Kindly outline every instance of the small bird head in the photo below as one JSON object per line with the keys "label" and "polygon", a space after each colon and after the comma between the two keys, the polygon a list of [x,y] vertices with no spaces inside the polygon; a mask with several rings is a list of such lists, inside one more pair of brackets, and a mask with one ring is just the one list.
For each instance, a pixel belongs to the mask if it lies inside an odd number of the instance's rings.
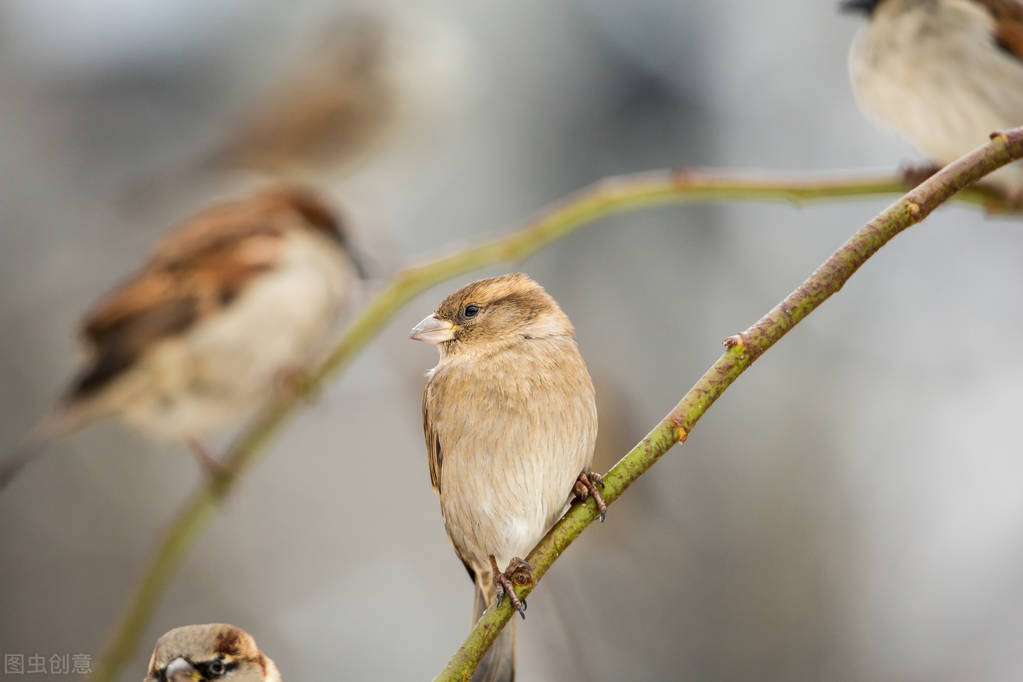
{"label": "small bird head", "polygon": [[157,641],[144,682],[213,682],[217,680],[228,682],[280,682],[281,678],[273,661],[260,652],[253,638],[243,630],[227,624],[205,624],[178,627],[166,633]]}
{"label": "small bird head", "polygon": [[860,13],[871,16],[878,5],[885,0],[842,0],[839,4],[839,9],[844,12],[855,13]]}
{"label": "small bird head", "polygon": [[521,272],[473,282],[452,293],[437,307],[435,311],[412,329],[410,338],[438,345],[442,354],[453,352],[497,347],[525,339],[574,335],[574,328],[553,298],[536,282]]}
{"label": "small bird head", "polygon": [[293,211],[300,216],[304,227],[320,233],[339,244],[345,251],[361,279],[368,279],[369,273],[366,264],[358,251],[354,247],[345,222],[316,191],[303,185],[282,183],[264,188],[257,195],[255,201],[260,202],[271,208],[283,208]]}

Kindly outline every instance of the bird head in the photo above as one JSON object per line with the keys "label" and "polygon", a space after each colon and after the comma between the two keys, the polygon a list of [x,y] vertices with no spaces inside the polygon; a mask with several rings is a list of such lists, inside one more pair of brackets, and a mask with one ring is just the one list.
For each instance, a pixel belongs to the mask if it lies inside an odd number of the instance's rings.
{"label": "bird head", "polygon": [[536,282],[521,272],[472,282],[451,294],[427,317],[412,329],[410,338],[434,344],[440,348],[442,355],[459,352],[475,352],[499,347],[525,339],[542,338],[553,336],[571,336],[575,333],[572,325],[553,298]]}
{"label": "bird head", "polygon": [[280,676],[273,662],[259,650],[253,638],[243,630],[227,624],[206,624],[178,627],[166,633],[157,641],[144,682],[213,682],[217,680],[228,682],[280,682]]}
{"label": "bird head", "polygon": [[353,243],[346,220],[330,206],[326,199],[311,188],[303,185],[287,183],[281,183],[265,187],[253,198],[253,202],[265,206],[267,210],[284,210],[294,212],[300,219],[299,226],[322,234],[342,247],[361,279],[369,278],[367,263]]}

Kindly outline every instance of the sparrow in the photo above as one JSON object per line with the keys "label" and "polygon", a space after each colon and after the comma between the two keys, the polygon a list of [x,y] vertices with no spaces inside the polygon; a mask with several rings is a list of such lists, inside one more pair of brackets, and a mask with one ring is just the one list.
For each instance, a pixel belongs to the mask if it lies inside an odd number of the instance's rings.
{"label": "sparrow", "polygon": [[227,129],[231,132],[206,156],[205,165],[225,169],[243,169],[277,176],[315,171],[358,158],[396,121],[400,99],[394,79],[394,45],[388,24],[380,17],[365,15],[327,25],[308,50],[267,87]]}
{"label": "sparrow", "polygon": [[42,420],[13,455],[0,463],[0,488],[51,439],[71,433],[99,419],[116,415],[153,437],[185,441],[207,469],[217,469],[217,462],[201,444],[202,437],[259,407],[312,359],[353,290],[361,270],[341,224],[327,204],[308,188],[275,184],[241,199],[215,204],[181,224],[160,242],[144,267],[90,309],[80,328],[88,358],[50,414]]}
{"label": "sparrow", "polygon": [[212,682],[219,679],[228,682],[281,682],[282,678],[273,661],[259,650],[254,639],[245,631],[229,624],[215,623],[210,624],[182,626],[168,631],[157,640],[149,665],[148,672],[143,682]]}
{"label": "sparrow", "polygon": [[226,116],[221,134],[214,134],[210,143],[175,168],[160,169],[152,176],[132,181],[122,194],[123,203],[129,207],[145,206],[155,198],[173,194],[174,187],[236,174],[319,183],[353,170],[377,152],[409,124],[432,126],[446,117],[460,99],[466,60],[464,38],[457,28],[432,16],[421,17],[364,11],[328,19],[247,103]]}
{"label": "sparrow", "polygon": [[[519,273],[475,281],[452,293],[427,317],[412,329],[410,338],[437,345],[440,361],[427,375],[422,412],[431,483],[438,494],[445,527],[454,548],[475,584],[474,623],[487,607],[507,596],[523,618],[526,605],[518,599],[512,586],[532,583],[531,568],[523,559],[565,511],[572,500],[593,496],[602,518],[607,510],[599,491],[602,479],[590,471],[597,431],[597,411],[593,384],[575,340],[573,325],[554,299],[530,277]],[[494,642],[472,678],[476,682],[505,682],[515,679],[515,623],[510,623]]]}
{"label": "sparrow", "polygon": [[[941,167],[979,146],[990,132],[1023,124],[1023,0],[843,0],[841,8],[866,14],[870,22],[855,37],[849,55],[849,69],[854,92],[861,108],[872,117],[905,137]],[[1011,195],[1023,197],[1023,165],[1016,163],[994,172],[987,179]]]}

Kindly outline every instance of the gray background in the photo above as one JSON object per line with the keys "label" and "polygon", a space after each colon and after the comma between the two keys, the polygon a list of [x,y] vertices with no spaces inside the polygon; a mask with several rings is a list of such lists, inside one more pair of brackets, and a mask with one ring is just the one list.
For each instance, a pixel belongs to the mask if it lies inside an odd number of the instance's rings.
{"label": "gray background", "polygon": [[[833,300],[758,362],[706,416],[685,446],[672,452],[566,554],[532,596],[528,620],[518,628],[522,680],[1016,680],[1023,662],[1023,501],[1017,428],[1023,373],[1020,357],[1021,225],[950,205],[884,249]],[[355,170],[328,180],[383,271],[518,224],[548,202],[605,175],[657,167],[707,165],[801,171],[888,168],[918,157],[910,147],[862,118],[846,84],[845,53],[859,20],[837,15],[831,1],[678,3],[666,0],[486,3],[434,0],[414,4],[454,38],[452,71],[425,90],[436,100]],[[199,150],[327,15],[346,9],[333,3],[94,0],[0,1],[0,323],[0,447],[10,446],[45,411],[76,365],[73,330],[81,311],[137,264],[162,230],[225,190],[200,184],[130,214],[116,200],[124,187]],[[146,646],[176,624],[224,620],[249,629],[290,680],[431,679],[467,634],[472,590],[445,536],[428,476],[418,414],[423,371],[436,362],[433,348],[406,340],[406,332],[464,277],[427,293],[401,312],[349,371],[291,424],[224,507],[189,555],[145,636]],[[598,465],[605,470],[656,422],[719,354],[721,339],[754,321],[890,200],[881,198],[799,207],[757,204],[667,207],[615,217],[558,243],[521,266],[548,287],[572,319],[598,389],[602,418]],[[103,424],[58,444],[0,497],[0,651],[29,653],[98,652],[155,537],[198,481],[198,469],[179,445],[154,445],[115,424]],[[149,651],[139,651],[123,679],[141,679]]]}

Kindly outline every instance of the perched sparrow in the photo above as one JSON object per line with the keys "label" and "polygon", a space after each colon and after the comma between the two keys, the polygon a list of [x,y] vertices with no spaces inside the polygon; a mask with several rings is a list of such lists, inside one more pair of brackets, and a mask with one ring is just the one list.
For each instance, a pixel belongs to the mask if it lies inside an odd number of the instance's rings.
{"label": "perched sparrow", "polygon": [[205,434],[248,413],[271,395],[274,388],[310,360],[354,287],[358,270],[341,227],[330,210],[312,191],[292,186],[273,186],[240,200],[217,204],[185,222],[162,241],[143,268],[89,311],[82,326],[82,338],[90,356],[52,413],[42,421],[13,456],[0,464],[0,489],[48,440],[69,433],[103,417],[117,415],[153,436],[187,441],[205,462],[214,466],[198,443]]}
{"label": "perched sparrow", "polygon": [[228,682],[281,682],[281,676],[273,661],[259,650],[253,638],[246,632],[234,626],[220,623],[182,626],[169,631],[158,639],[149,665],[147,676],[142,682],[212,682],[216,680],[224,680]]}
{"label": "perched sparrow", "polygon": [[[573,326],[552,297],[541,286],[522,273],[475,281],[453,293],[411,331],[410,338],[438,345],[440,362],[429,372],[423,400],[423,418],[431,481],[438,494],[447,533],[476,586],[474,622],[489,604],[507,595],[523,617],[525,608],[515,594],[512,585],[531,583],[530,567],[520,557],[525,557],[566,509],[572,497],[593,496],[603,518],[606,508],[597,488],[601,479],[590,471],[597,431],[597,414],[593,385],[575,341]],[[492,646],[472,679],[477,682],[514,680],[514,623],[509,624]]]}
{"label": "perched sparrow", "polygon": [[[869,24],[860,31],[851,48],[849,62],[852,83],[860,106],[870,115],[900,133],[938,164],[943,166],[979,146],[992,131],[1023,125],[1023,0],[844,0],[841,7],[869,14]],[[988,179],[1015,195],[1023,189],[1023,165],[1014,164],[993,173]]]}

